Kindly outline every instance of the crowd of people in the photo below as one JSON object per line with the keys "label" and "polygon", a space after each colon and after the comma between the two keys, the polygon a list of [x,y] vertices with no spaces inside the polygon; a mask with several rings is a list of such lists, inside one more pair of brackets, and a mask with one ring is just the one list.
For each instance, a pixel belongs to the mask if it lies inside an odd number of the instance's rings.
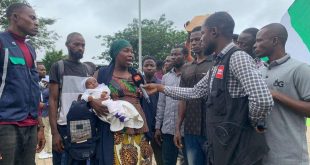
{"label": "crowd of people", "polygon": [[285,50],[285,46],[288,34],[284,26],[278,23],[271,23],[259,29],[251,27],[244,30],[237,36],[233,34],[235,23],[232,17],[226,12],[216,12],[210,15],[201,26],[194,27],[189,34],[188,44],[177,43],[163,61],[150,56],[144,56],[142,63],[142,72],[133,68],[134,55],[131,43],[123,39],[114,41],[111,45],[109,53],[112,60],[109,65],[97,69],[92,63],[81,63],[85,48],[85,41],[82,34],[75,32],[69,33],[65,44],[68,50],[68,58],[54,63],[47,75],[44,64],[36,65],[36,53],[32,46],[26,42],[26,36],[35,36],[38,32],[39,25],[34,9],[27,4],[15,3],[7,7],[6,14],[9,24],[7,31],[0,32],[0,165],[35,165],[35,154],[39,152],[38,158],[52,158],[53,165],[151,165],[153,161],[158,165],[308,165],[309,161],[306,134],[306,117],[310,116],[310,66],[291,57]]}

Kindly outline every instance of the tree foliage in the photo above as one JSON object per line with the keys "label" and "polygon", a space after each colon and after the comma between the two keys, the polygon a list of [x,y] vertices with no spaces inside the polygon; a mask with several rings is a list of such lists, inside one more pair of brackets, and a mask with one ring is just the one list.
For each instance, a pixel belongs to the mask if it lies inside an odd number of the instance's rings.
{"label": "tree foliage", "polygon": [[[183,43],[186,39],[187,33],[183,31],[176,30],[173,26],[173,22],[165,18],[165,15],[161,15],[159,19],[145,19],[141,21],[142,25],[141,31],[142,33],[142,55],[145,56],[150,55],[155,57],[158,59],[162,59],[166,57],[170,52],[173,47],[177,44]],[[126,39],[132,44],[135,57],[135,59],[138,59],[138,34],[139,24],[138,19],[133,19],[133,22],[128,25],[124,30],[118,32],[113,35],[103,35],[105,36],[100,35],[95,37],[102,40],[102,46],[106,47],[106,49],[99,58],[104,59],[110,61],[111,59],[109,55],[109,49],[112,42],[117,39]]]}
{"label": "tree foliage", "polygon": [[43,63],[46,68],[46,69],[48,73],[50,69],[52,65],[52,64],[58,61],[67,57],[67,55],[64,55],[62,50],[58,51],[57,51],[53,49],[54,50],[48,51],[47,51],[43,59],[42,60]]}
{"label": "tree foliage", "polygon": [[[39,17],[38,19],[39,23],[39,32],[36,36],[32,37],[29,37],[28,43],[29,41],[36,49],[43,50],[43,49],[48,50],[52,50],[54,47],[55,42],[59,39],[60,36],[54,31],[50,30],[48,30],[47,26],[52,25],[57,21],[55,19],[47,18],[43,18]],[[6,8],[10,5],[16,2],[30,4],[25,0],[1,0],[0,3],[0,31],[5,30],[8,26],[8,21],[5,15]]]}

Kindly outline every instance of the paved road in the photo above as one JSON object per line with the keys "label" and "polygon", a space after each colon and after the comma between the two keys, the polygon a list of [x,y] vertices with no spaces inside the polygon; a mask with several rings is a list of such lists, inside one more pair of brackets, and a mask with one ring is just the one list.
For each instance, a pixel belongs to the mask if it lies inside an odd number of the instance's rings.
{"label": "paved road", "polygon": [[[37,165],[52,165],[52,160],[50,159],[38,159],[36,158]],[[307,136],[308,142],[308,150],[310,154],[310,126],[308,126]],[[156,163],[152,163],[155,165],[156,165]]]}

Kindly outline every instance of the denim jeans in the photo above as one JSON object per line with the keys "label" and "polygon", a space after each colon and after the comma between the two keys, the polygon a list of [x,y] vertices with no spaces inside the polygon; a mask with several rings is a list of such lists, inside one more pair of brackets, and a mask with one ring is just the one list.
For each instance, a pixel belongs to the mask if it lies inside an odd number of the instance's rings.
{"label": "denim jeans", "polygon": [[[91,164],[89,160],[76,160],[72,159],[72,158],[69,154],[69,153],[65,151],[61,152],[57,152],[53,150],[52,152],[53,156],[53,165],[89,165]],[[59,133],[61,135],[63,142],[64,145],[64,137],[68,136],[67,135],[67,128],[66,124],[65,126],[57,125]]]}
{"label": "denim jeans", "polygon": [[153,139],[149,142],[151,143],[151,147],[152,147],[155,159],[157,165],[163,165],[162,154],[162,147],[156,143],[158,142],[155,141],[155,139]]}
{"label": "denim jeans", "polygon": [[[166,165],[175,165],[177,163],[177,159],[179,154],[179,149],[175,146],[173,138],[174,138],[174,135],[166,134],[162,134],[162,140],[163,138],[162,147],[162,156],[163,164]],[[183,154],[183,160],[185,165],[187,164],[186,154]],[[183,147],[182,152],[185,153],[185,147]]]}
{"label": "denim jeans", "polygon": [[37,126],[30,126],[20,127],[16,125],[0,125],[0,164],[3,165],[35,165],[35,156],[37,141]]}
{"label": "denim jeans", "polygon": [[186,151],[186,153],[188,161],[188,165],[205,165],[207,156],[204,149],[204,146],[207,139],[203,136],[199,136],[195,135],[185,134],[184,139]]}
{"label": "denim jeans", "polygon": [[162,140],[163,138],[162,147],[162,152],[163,164],[166,165],[175,165],[177,161],[178,152],[178,148],[175,145],[173,140],[174,136],[175,135],[166,134],[162,134]]}

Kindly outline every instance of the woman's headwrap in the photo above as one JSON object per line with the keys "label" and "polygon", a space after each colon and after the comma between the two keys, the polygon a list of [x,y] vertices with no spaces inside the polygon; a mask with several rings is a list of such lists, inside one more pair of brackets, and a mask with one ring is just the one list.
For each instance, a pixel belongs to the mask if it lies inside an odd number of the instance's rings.
{"label": "woman's headwrap", "polygon": [[112,62],[114,62],[116,57],[123,48],[128,47],[132,47],[130,43],[127,40],[121,39],[114,41],[111,45],[109,53],[111,58],[112,58]]}

